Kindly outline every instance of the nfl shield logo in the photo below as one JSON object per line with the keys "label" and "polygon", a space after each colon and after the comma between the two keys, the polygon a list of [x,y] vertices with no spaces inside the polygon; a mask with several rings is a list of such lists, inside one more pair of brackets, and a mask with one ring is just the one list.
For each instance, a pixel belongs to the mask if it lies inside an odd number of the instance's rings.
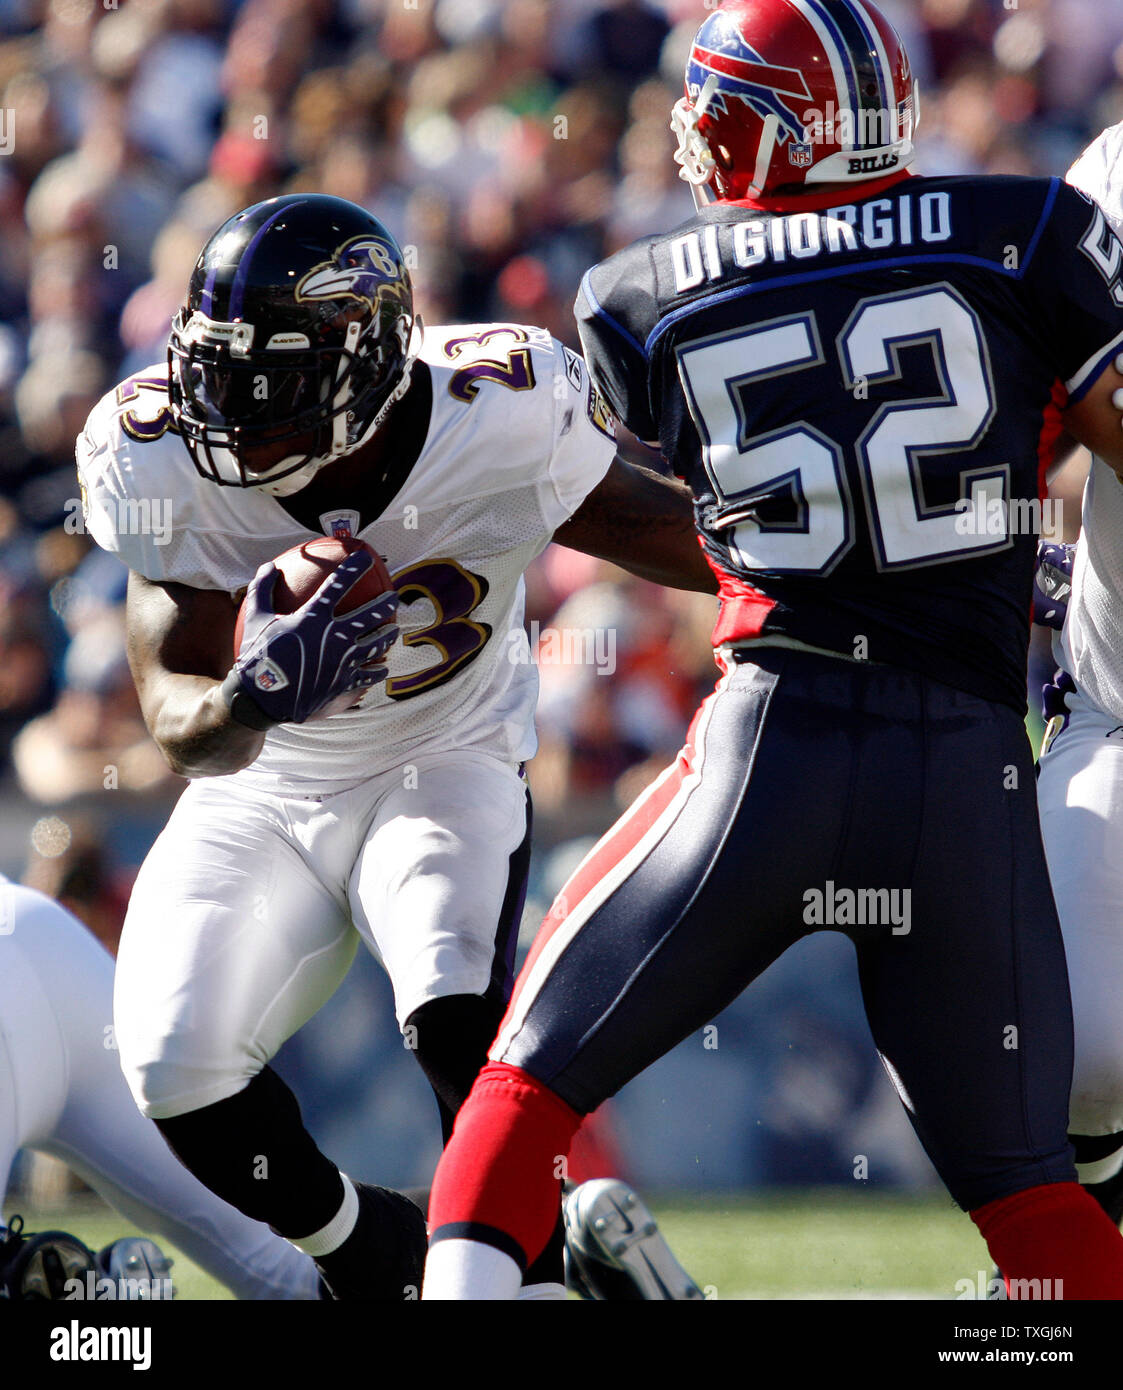
{"label": "nfl shield logo", "polygon": [[273,662],[267,658],[263,658],[257,664],[253,672],[253,681],[256,687],[265,692],[286,688],[289,682],[283,671]]}
{"label": "nfl shield logo", "polygon": [[358,512],[352,509],[339,509],[321,514],[319,519],[321,527],[325,535],[339,539],[357,536],[360,529],[360,517]]}
{"label": "nfl shield logo", "polygon": [[812,162],[812,149],[810,144],[792,142],[789,146],[788,152],[789,162],[797,168],[808,168]]}

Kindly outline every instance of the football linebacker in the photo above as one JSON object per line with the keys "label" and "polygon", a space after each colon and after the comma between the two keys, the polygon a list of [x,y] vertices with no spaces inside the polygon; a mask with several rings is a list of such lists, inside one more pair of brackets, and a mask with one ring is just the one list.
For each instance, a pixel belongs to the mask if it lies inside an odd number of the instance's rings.
{"label": "football linebacker", "polygon": [[719,685],[697,714],[681,756],[584,860],[547,917],[434,1181],[425,1297],[509,1297],[550,1231],[555,1194],[548,1156],[562,1152],[580,1118],[729,1002],[796,938],[831,925],[854,940],[867,1016],[888,1072],[935,1167],[1010,1279],[1061,1278],[1066,1298],[1123,1297],[1123,1239],[1077,1180],[1065,1129],[1073,1052],[1064,953],[1044,860],[1024,717],[1026,652],[1036,537],[1009,524],[1027,509],[1061,427],[1123,471],[1116,357],[1123,338],[1123,252],[1092,203],[1056,179],[919,177],[910,170],[918,102],[907,56],[894,30],[868,0],[730,0],[697,31],[673,121],[682,173],[699,195],[693,220],[624,249],[586,275],[576,308],[589,369],[617,415],[690,482],[702,544],[719,581]]}
{"label": "football linebacker", "polygon": [[[338,198],[302,195],[270,199],[233,216],[204,247],[170,338],[168,361],[121,384],[94,409],[77,450],[90,533],[129,565],[130,659],[147,725],[173,768],[192,780],[138,875],[122,937],[115,992],[121,1062],[137,1102],[193,1174],[245,1213],[265,1221],[314,1257],[337,1298],[416,1298],[427,1236],[421,1211],[398,1193],[351,1183],[317,1148],[269,1058],[334,992],[361,941],[380,957],[392,980],[399,1024],[436,1094],[445,1135],[483,1060],[508,998],[530,845],[530,805],[521,766],[533,754],[536,676],[523,631],[523,570],[553,537],[655,579],[711,591],[714,586],[692,533],[688,495],[673,482],[616,461],[612,422],[579,356],[537,328],[503,323],[420,329],[402,252],[377,218]],[[334,604],[372,563],[369,553],[348,556],[298,614],[277,620],[270,603],[279,553],[318,534],[360,537],[387,560],[393,590],[337,618]],[[561,1218],[553,1246],[528,1276],[528,1295],[557,1295],[561,1276]],[[136,521],[147,498],[172,516],[170,541]],[[231,652],[238,598],[248,585],[247,620],[236,660]],[[351,691],[352,707],[317,718]]]}
{"label": "football linebacker", "polygon": [[[1061,628],[1053,643],[1060,670],[1050,691],[1056,712],[1042,751],[1038,787],[1043,837],[1065,945],[1073,1002],[1075,1052],[1069,1128],[1080,1178],[1116,1223],[1123,1219],[1123,1030],[1120,1023],[1120,982],[1123,977],[1123,935],[1120,931],[1123,889],[1119,850],[1123,840],[1123,647],[1118,626],[1123,603],[1123,492],[1109,456],[1093,458],[1084,493],[1081,536],[1075,552],[1067,614],[1058,613],[1050,625]],[[1123,254],[1107,225],[1123,236],[1123,122],[1100,133],[1069,171],[1068,182],[1096,200],[1100,209],[1081,248],[1085,258],[1116,275],[1116,301],[1123,310],[1123,290],[1118,274]]]}
{"label": "football linebacker", "polygon": [[[113,1035],[113,959],[80,922],[47,896],[0,878],[0,1216],[13,1159],[21,1147],[60,1158],[120,1213],[142,1228],[168,1239],[242,1299],[317,1299],[321,1282],[313,1262],[259,1222],[249,1219],[209,1192],[174,1160],[155,1127],[139,1114],[122,1076]],[[93,1255],[78,1240],[57,1231],[30,1236],[12,1216],[6,1234],[0,1222],[0,1299],[88,1297],[100,1279],[163,1278],[167,1265],[152,1242],[126,1238]]]}

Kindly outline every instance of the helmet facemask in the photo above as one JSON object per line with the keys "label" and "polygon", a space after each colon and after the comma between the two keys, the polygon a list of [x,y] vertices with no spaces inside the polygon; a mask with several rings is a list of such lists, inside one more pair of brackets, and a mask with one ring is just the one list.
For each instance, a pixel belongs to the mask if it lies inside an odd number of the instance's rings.
{"label": "helmet facemask", "polygon": [[[262,488],[274,495],[288,495],[304,486],[318,470],[364,443],[408,385],[411,361],[407,339],[411,320],[402,318],[391,340],[379,339],[377,318],[364,324],[356,317],[347,324],[342,346],[313,348],[303,333],[274,334],[263,348],[254,349],[254,324],[215,322],[200,312],[183,309],[176,318],[169,343],[169,382],[176,424],[200,474],[219,485]],[[246,469],[246,452],[271,447],[286,441],[299,441],[299,448],[257,472]]]}
{"label": "helmet facemask", "polygon": [[699,210],[711,200],[709,186],[718,166],[708,142],[698,127],[719,84],[717,74],[710,74],[703,85],[696,102],[691,102],[686,95],[673,105],[670,127],[678,140],[678,147],[672,156],[679,167],[679,177],[690,185],[696,206]]}

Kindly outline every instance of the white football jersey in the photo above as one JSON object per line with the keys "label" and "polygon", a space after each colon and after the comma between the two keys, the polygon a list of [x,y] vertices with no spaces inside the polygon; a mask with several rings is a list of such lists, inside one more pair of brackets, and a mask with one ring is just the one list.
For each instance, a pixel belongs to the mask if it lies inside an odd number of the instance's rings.
{"label": "white football jersey", "polygon": [[[337,791],[408,760],[415,753],[470,747],[512,762],[529,758],[536,749],[533,718],[538,683],[523,629],[524,570],[606,473],[615,451],[612,424],[580,358],[542,329],[503,324],[427,328],[421,356],[432,371],[433,407],[425,444],[405,483],[380,517],[360,531],[358,513],[339,510],[321,515],[322,534],[355,533],[385,559],[402,599],[397,620],[403,634],[388,656],[389,678],[368,692],[359,707],[302,725],[284,724],[269,731],[257,762],[235,776],[273,791]],[[146,578],[239,594],[261,565],[315,535],[286,513],[280,501],[259,489],[221,486],[200,476],[171,419],[165,363],[120,384],[97,404],[76,447],[87,529],[97,542]]]}
{"label": "white football jersey", "polygon": [[[1083,692],[1101,708],[1123,719],[1123,484],[1113,470],[1101,460],[1094,457],[1082,502],[1082,532],[1076,554],[1072,590],[1064,629],[1054,639],[1054,652],[1060,664],[1071,674]],[[1100,134],[1081,155],[1069,171],[1067,181],[1098,201],[1115,233],[1123,238],[1123,121]]]}

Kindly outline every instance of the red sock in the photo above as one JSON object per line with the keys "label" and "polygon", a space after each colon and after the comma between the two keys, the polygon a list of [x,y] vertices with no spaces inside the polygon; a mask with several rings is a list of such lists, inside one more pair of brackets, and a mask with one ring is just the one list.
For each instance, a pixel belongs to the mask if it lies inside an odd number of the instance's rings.
{"label": "red sock", "polygon": [[990,1254],[1008,1280],[1035,1281],[1022,1296],[1062,1298],[1068,1300],[1123,1299],[1123,1237],[1094,1199],[1075,1183],[1055,1183],[1026,1189],[992,1202],[969,1213],[986,1241]]}
{"label": "red sock", "polygon": [[582,1117],[535,1078],[515,1067],[490,1062],[481,1072],[456,1119],[454,1132],[436,1171],[429,1202],[431,1243],[448,1238],[480,1239],[517,1259],[524,1270],[543,1252],[558,1218],[562,1164]]}
{"label": "red sock", "polygon": [[610,1102],[606,1102],[585,1117],[571,1142],[568,1158],[568,1180],[576,1185],[598,1178],[626,1177],[625,1165],[618,1146],[615,1126]]}

